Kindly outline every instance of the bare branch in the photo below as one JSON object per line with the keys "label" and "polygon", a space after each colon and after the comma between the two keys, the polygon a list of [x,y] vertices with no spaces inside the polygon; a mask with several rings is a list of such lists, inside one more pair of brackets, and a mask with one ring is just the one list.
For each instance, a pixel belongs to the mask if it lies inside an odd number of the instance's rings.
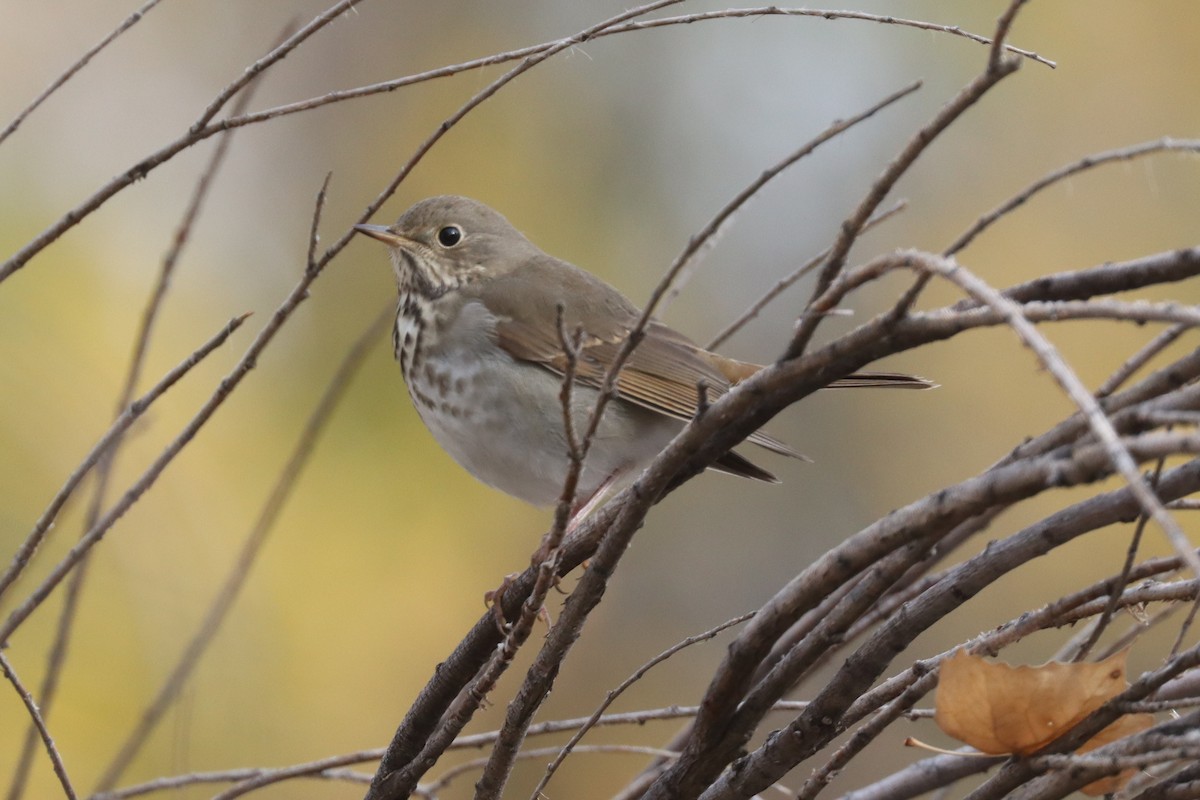
{"label": "bare branch", "polygon": [[1098,399],[1107,397],[1119,388],[1135,373],[1180,337],[1189,327],[1179,324],[1165,330],[1157,335],[1141,349],[1127,360],[1095,391],[1095,395]]}
{"label": "bare branch", "polygon": [[[799,267],[781,279],[716,336],[704,348],[708,350],[715,350],[752,320],[772,301],[801,278],[823,263],[830,253],[830,248],[827,248],[806,261]],[[907,202],[901,199],[891,208],[872,217],[863,227],[863,233],[901,212],[907,207]]]}
{"label": "bare branch", "polygon": [[920,81],[901,89],[848,120],[835,122],[811,140],[765,171],[732,199],[696,234],[691,237],[687,245],[667,269],[648,299],[639,318],[605,373],[596,403],[589,420],[587,439],[593,438],[602,418],[606,405],[613,394],[618,376],[625,363],[643,337],[645,328],[653,316],[659,304],[679,274],[712,236],[730,219],[732,215],[774,177],[824,143],[920,88]]}
{"label": "bare branch", "polygon": [[[1021,62],[1015,59],[1001,59],[994,63],[990,61],[987,69],[968,84],[910,139],[901,151],[885,168],[883,173],[872,185],[854,212],[843,222],[820,275],[808,305],[809,309],[820,308],[827,310],[835,305],[821,302],[844,267],[848,254],[867,222],[899,179],[934,140],[1000,81],[1017,70]],[[804,352],[823,317],[819,314],[803,316],[782,358],[794,359]],[[1001,43],[1001,39],[997,36],[994,43]]]}
{"label": "bare branch", "polygon": [[1042,177],[994,209],[981,216],[969,229],[962,234],[944,251],[944,255],[951,256],[963,250],[981,233],[1001,218],[1022,205],[1039,192],[1067,178],[1102,165],[1118,161],[1127,161],[1144,156],[1168,152],[1200,152],[1200,140],[1180,140],[1165,138],[1159,140],[1089,155]]}
{"label": "bare branch", "polygon": [[899,695],[884,707],[878,710],[868,722],[858,730],[823,764],[809,776],[795,797],[799,800],[809,800],[815,797],[828,785],[829,781],[869,744],[873,741],[894,721],[903,715],[935,685],[937,676],[934,672],[923,673],[914,666],[913,672],[916,679]]}
{"label": "bare branch", "polygon": [[138,22],[162,0],[148,0],[144,4],[132,13],[98,43],[88,50],[74,63],[56,78],[10,122],[0,134],[0,145],[23,123],[25,119],[66,82],[82,69],[100,52],[119,36]]}
{"label": "bare branch", "polygon": [[552,777],[564,760],[575,748],[584,735],[596,725],[608,707],[631,686],[638,681],[651,669],[691,645],[711,639],[721,632],[754,617],[752,612],[732,619],[702,633],[688,638],[674,645],[653,658],[639,668],[614,689],[608,692],[604,700],[587,720],[562,748],[558,750],[531,794],[531,800],[546,796],[542,793]]}
{"label": "bare branch", "polygon": [[[217,173],[225,159],[231,141],[232,130],[218,137],[213,153],[201,174],[160,266],[158,278],[147,301],[135,339],[125,379],[116,404],[118,419],[129,404],[140,380],[154,326],[175,270]],[[47,666],[40,692],[43,714],[48,715],[56,695],[58,681],[63,668],[87,572],[85,560],[73,573],[64,593],[64,602],[54,640],[47,658]],[[96,469],[96,480],[83,525],[85,531],[95,524],[106,502],[109,482],[123,439],[119,436],[102,456]],[[22,794],[35,744],[35,731],[29,729],[10,786],[10,797],[18,797]],[[248,106],[257,84],[252,82],[239,97],[233,113],[242,113]]]}
{"label": "bare branch", "polygon": [[382,748],[329,757],[311,762],[277,769],[261,768],[246,768],[206,772],[200,772],[161,778],[117,790],[101,791],[91,795],[87,800],[122,800],[162,791],[212,783],[224,783],[237,782],[241,795],[258,788],[297,778],[324,777],[333,770],[347,765],[370,762],[382,755]]}
{"label": "bare branch", "polygon": [[206,124],[217,111],[235,94],[247,86],[265,69],[275,63],[305,39],[318,31],[359,0],[343,0],[263,57],[223,90],[189,131],[112,179],[88,198],[76,206],[0,265],[0,283],[24,266],[29,260],[101,206],[114,195],[143,178],[151,171],[193,145],[230,127]]}
{"label": "bare branch", "polygon": [[247,579],[255,562],[329,421],[366,357],[391,323],[393,310],[389,304],[364,330],[354,342],[339,365],[301,432],[294,447],[243,544],[240,553],[203,619],[159,690],[140,716],[137,724],[125,739],[97,782],[97,791],[104,792],[113,787],[144,745],[150,734],[181,692],[224,622]]}
{"label": "bare branch", "polygon": [[234,369],[223,379],[216,390],[183,429],[104,516],[86,531],[76,544],[32,593],[14,609],[0,626],[0,642],[5,641],[49,595],[117,521],[155,482],[165,469],[208,421],[257,362],[258,357],[298,307],[309,295],[308,288],[323,271],[324,264],[319,263],[316,270],[306,269],[300,281],[273,314]]}
{"label": "bare branch", "polygon": [[1005,42],[1018,13],[1028,0],[1012,0],[998,20],[990,48],[988,66],[989,71],[999,69],[1006,53]]}
{"label": "bare branch", "polygon": [[[378,760],[384,753],[383,747],[333,756],[310,762],[277,768],[247,768],[195,773],[161,778],[114,790],[99,792],[90,796],[88,800],[120,800],[160,791],[207,783],[239,783],[242,792],[299,778],[330,777],[337,768]],[[577,730],[586,725],[592,726],[643,725],[648,722],[670,720],[693,717],[698,711],[697,706],[673,706],[669,707],[605,715],[597,719],[591,717],[556,720],[530,725],[528,736],[538,736]],[[500,734],[499,730],[462,736],[454,740],[449,749],[453,750],[476,749],[493,743]],[[806,703],[799,701],[782,701],[773,709],[778,712],[794,712],[803,708]],[[429,786],[439,784],[440,777],[429,784],[418,788],[417,796],[426,796]]]}
{"label": "bare branch", "polygon": [[1004,51],[1028,58],[1054,69],[1058,64],[1033,52],[1005,44],[1002,37],[995,40],[963,30],[957,26],[946,26],[919,20],[907,19],[856,11],[767,7],[732,9],[671,17],[629,24],[624,29],[648,29],[665,25],[684,24],[711,19],[768,16],[772,15],[816,17],[829,20],[842,19],[867,21],[912,28],[964,37],[974,42],[994,47],[998,42]]}
{"label": "bare branch", "polygon": [[[407,76],[351,89],[341,90],[248,114],[231,117],[208,127],[239,127],[311,110],[335,103],[381,93],[391,92],[420,83],[540,55],[563,40],[554,40],[526,47],[489,55]],[[917,20],[845,10],[788,8],[765,6],[696,13],[627,23],[596,31],[589,39],[594,40],[613,35],[713,20],[763,17],[768,16],[800,16],[831,20],[844,19],[894,25],[962,37],[991,47],[993,39],[966,31],[958,26],[948,26]],[[1033,52],[1005,44],[1006,51],[1054,68],[1056,63]]]}
{"label": "bare branch", "polygon": [[1129,484],[1146,512],[1163,530],[1172,546],[1193,572],[1200,576],[1200,558],[1186,536],[1145,482],[1129,453],[1122,444],[1108,417],[1072,370],[1068,367],[1056,350],[1030,323],[1016,303],[996,291],[951,260],[943,259],[923,259],[923,267],[957,284],[979,302],[989,305],[1005,316],[1007,322],[1051,373],[1088,420],[1088,424],[1109,452],[1115,466]]}
{"label": "bare branch", "polygon": [[311,222],[306,259],[306,273],[316,273],[320,271],[315,255],[320,239],[319,224],[324,208],[328,187],[332,177],[332,173],[327,173],[317,194]]}
{"label": "bare branch", "polygon": [[[698,256],[705,251],[710,242],[734,217],[737,211],[769,182],[785,170],[813,152],[818,147],[921,88],[922,83],[917,81],[899,90],[845,121],[835,121],[818,135],[763,172],[732,199],[698,232],[692,236],[684,250],[667,270],[660,284],[652,294],[643,312],[643,317],[647,319],[659,310],[675,289],[678,279],[690,271]],[[792,281],[799,279],[799,274]]]}
{"label": "bare branch", "polygon": [[583,330],[579,328],[569,334],[566,329],[564,319],[565,307],[560,303],[557,308],[557,322],[558,334],[564,358],[564,366],[560,394],[560,401],[568,466],[564,480],[562,492],[556,507],[553,525],[538,555],[549,558],[557,549],[566,530],[575,505],[578,480],[582,471],[583,461],[592,442],[590,438],[580,441],[575,428],[573,394]]}
{"label": "bare branch", "polygon": [[265,55],[243,70],[241,74],[222,89],[191,127],[189,132],[195,134],[206,128],[211,121],[226,103],[244,89],[253,84],[263,72],[283,59],[301,44],[352,8],[362,0],[340,0],[300,29],[295,31],[295,21],[290,22],[285,26],[282,41],[277,41]]}
{"label": "bare branch", "polygon": [[77,796],[71,783],[60,755],[37,704],[21,682],[4,654],[0,650],[0,668],[17,693],[30,716],[33,724],[42,740],[65,795],[70,800],[76,800]]}
{"label": "bare branch", "polygon": [[683,271],[708,240],[751,198],[759,192],[767,183],[820,146],[921,88],[919,80],[884,98],[870,107],[844,121],[836,121],[815,137],[774,165],[764,171],[733,198],[696,234],[692,236],[684,250],[670,266],[647,302],[641,318],[646,321],[655,313],[659,302],[672,284],[676,275]]}
{"label": "bare branch", "polygon": [[0,579],[0,597],[7,591],[29,563],[63,506],[82,480],[99,461],[108,448],[167,390],[208,355],[220,346],[251,315],[245,314],[231,320],[215,335],[170,371],[147,393],[127,407],[68,478],[44,511],[17,551],[9,568]]}
{"label": "bare branch", "polygon": [[[1086,640],[1080,644],[1072,660],[1083,661],[1098,642],[1111,620],[1119,605],[1123,589],[1127,584],[1135,563],[1145,526],[1149,517],[1144,513],[1138,517],[1121,571],[1113,581],[1108,603],[1100,616],[1091,627]],[[1166,458],[1160,458],[1155,465],[1151,483],[1156,486],[1160,479]]]}
{"label": "bare branch", "polygon": [[[677,753],[661,748],[646,747],[627,745],[579,745],[574,751],[581,753],[634,754],[673,758]],[[491,758],[479,758],[459,764],[448,770],[434,782],[420,788],[431,796],[435,796],[455,779],[465,773],[487,766],[490,762]],[[558,749],[554,747],[520,750],[514,757],[516,761],[547,757],[557,753]]]}
{"label": "bare branch", "polygon": [[[372,784],[368,797],[433,797],[480,767],[479,798],[530,791],[509,776],[520,759],[557,754],[534,792],[536,796],[593,726],[665,719],[690,720],[639,754],[650,766],[618,793],[621,798],[705,797],[742,800],[768,790],[814,799],[864,761],[868,746],[928,711],[915,709],[935,683],[940,655],[897,664],[923,634],[1006,575],[1080,537],[1123,524],[1130,546],[1101,571],[1108,577],[1082,589],[1067,587],[1041,609],[983,622],[971,648],[990,653],[1031,636],[1068,655],[1119,646],[1152,630],[1177,638],[1156,679],[1084,723],[1101,727],[1104,715],[1194,708],[1200,676],[1192,625],[1200,607],[1200,579],[1183,570],[1188,557],[1200,563],[1172,513],[1196,505],[1200,489],[1200,350],[1185,351],[1183,333],[1200,322],[1181,282],[1200,275],[1200,247],[1047,274],[1000,292],[957,266],[953,255],[900,250],[855,265],[851,249],[925,149],[1024,59],[1045,60],[1007,45],[1026,0],[1002,2],[991,39],[946,26],[854,11],[741,7],[653,19],[636,17],[680,0],[660,0],[559,39],[249,113],[251,81],[358,2],[329,0],[329,9],[217,91],[189,128],[84,199],[0,267],[0,282],[127,186],[210,136],[327,105],[457,75],[467,90],[364,206],[362,220],[377,212],[451,129],[534,65],[604,36],[723,19],[796,17],[888,24],[981,42],[979,75],[904,141],[846,216],[826,253],[789,275],[716,338],[722,342],[786,288],[820,264],[823,270],[784,357],[724,393],[694,379],[700,409],[632,484],[579,514],[576,482],[617,376],[651,314],[661,309],[744,204],[772,177],[838,131],[839,124],[760,175],[693,236],[658,286],[600,391],[581,399],[571,378],[579,342],[560,320],[558,336],[569,367],[559,397],[570,466],[544,548],[437,668],[409,709],[389,747],[286,766],[179,775],[100,794],[110,800],[205,783],[226,799],[299,777]],[[572,673],[560,669],[606,591],[652,507],[791,404],[882,358],[1000,325],[1014,329],[1079,408],[974,474],[919,497],[859,531],[839,531],[839,543],[782,586],[732,638],[702,700],[692,705],[604,715],[618,693],[684,642],[641,667],[588,718],[533,724],[548,692]],[[70,481],[98,471],[94,510],[79,543],[5,605],[0,644],[28,621],[65,579],[68,598],[59,631],[63,653],[89,550],[133,507],[237,387],[352,235],[348,230],[320,243],[326,187],[321,188],[302,253],[303,273],[236,364],[119,495],[103,500],[119,430]],[[1062,796],[1086,776],[1152,764],[1125,793],[1167,797],[1200,783],[1177,759],[1195,757],[1195,742],[1168,725],[1085,758],[1052,752],[1001,765],[976,793],[979,798]],[[315,443],[349,374],[335,379],[289,456],[219,591],[126,741],[100,782],[113,787],[185,685],[228,614]],[[532,637],[541,604],[555,583],[587,558],[591,563],[520,678],[498,731],[461,735]],[[1111,376],[1090,395],[1036,325],[1092,319],[1121,334],[1122,350],[1106,353]],[[952,247],[959,248],[1046,187],[1097,165],[1159,152],[1198,152],[1200,143],[1165,139],[1090,157],[1050,174],[977,221]],[[819,346],[813,335],[825,317],[844,313],[862,294],[880,292],[895,272],[914,272],[890,310]],[[889,800],[941,786],[984,767],[931,759],[865,788],[866,796]],[[129,404],[161,301],[199,205],[196,199],[184,219],[142,322],[118,421],[145,409]],[[1169,527],[1178,556],[1145,560],[1139,537],[1150,514]],[[916,300],[935,274],[957,283],[970,297],[943,308],[916,310]],[[431,772],[446,750],[485,747],[484,759]],[[40,538],[0,578],[0,595],[27,572]],[[527,738],[558,731],[572,738],[562,747],[536,748]],[[43,538],[76,485],[72,484],[38,524]],[[467,71],[500,64],[502,75],[471,81]],[[1147,322],[1153,327],[1126,348],[1127,334]],[[799,768],[801,786],[785,789],[786,772]],[[354,765],[380,759],[373,779]],[[1153,487],[1138,473],[1158,462]],[[38,743],[30,734],[27,763],[36,763]],[[962,552],[986,533],[988,546]],[[1048,630],[1072,624],[1074,635]],[[788,720],[767,719],[787,708]]]}
{"label": "bare branch", "polygon": [[[858,566],[883,579],[881,549],[891,540],[897,557],[907,549],[910,558],[920,555],[918,536],[931,538],[950,528],[948,523],[970,513],[957,489],[928,498],[927,513],[915,518],[919,505],[898,511],[844,542],[800,575],[759,612],[735,644],[707,692],[704,705],[712,721],[699,717],[691,743],[674,770],[689,776],[716,776],[711,764],[724,764],[743,744],[755,724],[754,718],[764,699],[787,690],[795,679],[795,671],[813,662],[807,650],[820,647],[845,624],[832,613],[809,638],[752,690],[743,695],[736,689],[746,663],[756,659],[787,619],[795,618],[798,609],[812,607],[828,589],[829,581],[842,581]],[[1016,569],[1041,552],[1087,532],[1135,502],[1129,487],[1104,495],[1103,514],[1083,514],[1071,507],[1038,525],[1002,541],[955,569],[956,580],[944,580],[893,617],[846,661],[845,665],[795,721],[749,756],[740,760],[738,772],[716,779],[709,790],[716,796],[759,791],[839,733],[839,725],[830,721],[846,719],[847,709],[861,696],[868,683],[885,668],[901,642],[910,641],[952,609],[1009,570]],[[1193,490],[1200,478],[1200,464],[1194,461],[1164,476],[1163,491],[1169,497]],[[1008,501],[1010,491],[1007,480],[976,489],[989,505]],[[1028,465],[1009,465],[991,470],[991,480],[1007,474],[1022,483],[1029,478]],[[1108,461],[1105,449],[1094,445],[1091,452],[1097,466]],[[886,539],[882,536],[884,523],[891,529]],[[1064,485],[1051,478],[1045,486]]]}
{"label": "bare branch", "polygon": [[[213,122],[214,117],[226,103],[252,80],[361,0],[341,0],[280,44],[274,47],[218,93],[185,134],[139,162],[112,180],[49,227],[0,266],[0,283],[19,270],[34,256],[118,193],[182,151],[211,136],[231,129],[317,108],[328,104],[397,89],[418,83],[496,64],[523,59],[529,66],[579,42],[572,37],[490,56],[370,86],[347,90],[250,114],[233,115],[223,121]],[[987,38],[966,32],[955,26],[942,26],[913,20],[851,12],[769,8],[741,9],[654,21],[649,27],[684,24],[700,20],[774,14],[854,19],[921,28],[961,36],[986,44]],[[626,26],[615,25],[596,29],[586,39],[641,29],[634,24]],[[1012,52],[1050,66],[1055,64],[1033,53],[1015,48],[1007,48]],[[359,221],[365,221],[381,204],[379,200]],[[670,0],[654,7],[664,7],[680,0]],[[527,67],[523,64],[514,70],[521,73]],[[389,197],[393,190],[383,193]]]}

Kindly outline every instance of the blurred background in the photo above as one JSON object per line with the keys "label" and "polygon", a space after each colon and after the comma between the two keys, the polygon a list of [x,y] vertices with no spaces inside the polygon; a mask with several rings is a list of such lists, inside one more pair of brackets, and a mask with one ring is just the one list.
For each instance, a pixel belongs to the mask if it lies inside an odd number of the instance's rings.
{"label": "blurred background", "polygon": [[[922,123],[983,67],[987,49],[960,37],[862,21],[771,17],[708,22],[604,38],[564,52],[521,77],[458,124],[424,159],[374,222],[389,223],[415,200],[442,192],[471,195],[497,208],[545,250],[593,271],[641,303],[691,235],[759,173],[824,128],[919,78],[924,89],[822,148],[769,185],[734,220],[664,318],[699,341],[707,341],[780,277],[828,245],[873,178]],[[213,647],[122,783],[188,771],[282,765],[385,744],[417,691],[483,610],[483,593],[526,564],[551,516],[478,484],[435,445],[410,405],[384,334],[349,387]],[[821,552],[892,508],[975,473],[1070,411],[1067,402],[1009,331],[978,332],[878,366],[934,377],[937,392],[818,395],[783,413],[770,430],[815,459],[811,465],[754,454],[784,482],[773,487],[707,474],[672,495],[650,516],[539,718],[583,716],[635,668],[673,643],[756,607]],[[367,239],[351,242],[228,402],[96,550],[51,726],[76,784],[89,789],[170,669],[226,574],[315,404],[348,347],[395,294],[383,247]],[[437,125],[508,67],[497,66],[239,129],[166,297],[140,392],[238,313],[255,312],[242,331],[152,408],[120,452],[109,502],[126,489],[207,398],[300,277],[317,189],[332,174],[321,231],[326,244],[340,236]],[[1057,70],[1029,61],[938,141],[896,190],[910,208],[863,239],[852,261],[904,246],[941,250],[976,218],[1048,171],[1097,151],[1200,132],[1200,6],[1063,0],[1027,6],[1010,40],[1059,63]],[[0,285],[0,547],[5,563],[60,485],[110,423],[143,307],[179,218],[216,140],[208,139],[129,187]],[[186,130],[217,92],[268,49],[291,18],[306,22],[327,4],[308,0],[186,3],[165,0],[32,115],[0,148],[0,253],[11,254],[115,175]],[[625,2],[494,2],[375,0],[347,13],[265,74],[251,107],[258,110],[570,35],[626,8]],[[959,258],[995,285],[1194,244],[1200,236],[1200,161],[1165,155],[1096,170],[1052,188],[982,237]],[[0,2],[0,123],[5,124],[53,79],[137,7],[128,0]],[[1126,533],[1112,530],[1065,549],[970,602],[910,655],[924,657],[1119,568]],[[650,673],[614,710],[695,704],[728,638],[697,646]],[[1049,331],[1086,381],[1095,386],[1151,333],[1078,323]],[[763,362],[778,356],[812,284],[801,283],[723,348],[729,355]],[[594,797],[615,790],[642,766],[642,756],[577,755],[550,785],[551,797]],[[854,8],[937,22],[988,35],[1005,3],[857,2]],[[56,594],[13,637],[6,655],[29,687],[37,687],[62,600]],[[37,561],[0,608],[5,616],[79,536],[90,483],[64,512]],[[0,689],[0,776],[10,775],[28,720],[11,688]],[[831,319],[821,337],[844,331],[884,306],[905,283],[896,277],[856,296],[855,317]],[[293,782],[261,797],[359,797],[359,786]],[[676,723],[597,733],[592,740],[662,744]],[[38,752],[27,797],[59,796],[44,754]],[[498,728],[517,669],[470,729]],[[914,759],[895,741],[870,762],[880,775]],[[1003,519],[991,535],[1004,535],[1037,517],[1037,504]],[[529,793],[542,761],[516,772],[511,795]],[[1060,640],[1047,637],[1021,651],[1035,662],[1051,655]],[[953,290],[934,286],[925,306],[956,300]],[[722,8],[723,3],[685,2],[670,14]],[[836,785],[848,789],[875,774],[850,771]],[[931,723],[915,723],[912,734],[941,742]],[[442,795],[470,796],[472,773]],[[1169,294],[1196,303],[1196,286],[1179,286]],[[173,796],[209,797],[211,787]]]}

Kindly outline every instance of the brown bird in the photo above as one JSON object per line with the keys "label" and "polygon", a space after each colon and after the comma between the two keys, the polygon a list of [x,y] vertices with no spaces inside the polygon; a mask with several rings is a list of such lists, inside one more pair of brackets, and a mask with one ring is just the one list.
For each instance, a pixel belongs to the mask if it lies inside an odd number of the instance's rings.
{"label": "brown bird", "polygon": [[[641,314],[619,291],[588,273],[540,250],[498,213],[477,200],[442,195],[418,202],[391,226],[357,225],[356,229],[388,245],[400,296],[392,343],[410,395],[424,423],[447,452],[480,481],[536,505],[552,505],[561,494],[568,461],[560,392],[567,360],[560,337],[559,308],[566,331],[582,331],[573,392],[573,417],[577,431],[583,431],[605,374]],[[653,320],[618,375],[616,400],[608,405],[581,471],[576,519],[585,501],[600,498],[608,488],[634,478],[696,414],[702,383],[711,402],[762,368],[709,352],[666,325]],[[933,384],[919,377],[887,372],[860,372],[834,382],[831,387],[928,388]],[[713,464],[715,470],[763,481],[778,482],[772,474],[731,450]],[[795,450],[760,430],[747,440],[776,453],[803,459]]]}

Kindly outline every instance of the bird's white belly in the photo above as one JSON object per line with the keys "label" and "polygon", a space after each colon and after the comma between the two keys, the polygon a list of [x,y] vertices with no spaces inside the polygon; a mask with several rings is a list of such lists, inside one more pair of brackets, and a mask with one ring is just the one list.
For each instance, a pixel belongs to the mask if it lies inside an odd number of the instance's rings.
{"label": "bird's white belly", "polygon": [[[485,357],[454,358],[452,354],[418,363],[407,377],[408,390],[422,419],[437,441],[456,461],[482,482],[536,505],[552,505],[561,495],[568,463],[558,376],[536,365],[515,361],[497,351]],[[609,476],[629,473],[654,457],[678,430],[681,424],[618,401],[610,403],[578,484],[576,500],[586,500]],[[576,435],[582,437],[597,392],[585,387],[574,387]],[[662,424],[645,426],[647,415]]]}

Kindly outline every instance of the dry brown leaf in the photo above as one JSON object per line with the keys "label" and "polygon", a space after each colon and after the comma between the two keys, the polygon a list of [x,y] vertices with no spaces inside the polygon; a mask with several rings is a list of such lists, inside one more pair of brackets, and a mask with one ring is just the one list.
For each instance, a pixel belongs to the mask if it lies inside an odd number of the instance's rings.
{"label": "dry brown leaf", "polygon": [[1038,750],[1064,733],[1097,708],[1126,688],[1125,672],[1126,650],[1098,663],[1070,663],[1052,662],[1039,666],[1012,666],[988,662],[961,649],[942,663],[936,697],[935,721],[944,732],[986,753],[1027,755]]}

